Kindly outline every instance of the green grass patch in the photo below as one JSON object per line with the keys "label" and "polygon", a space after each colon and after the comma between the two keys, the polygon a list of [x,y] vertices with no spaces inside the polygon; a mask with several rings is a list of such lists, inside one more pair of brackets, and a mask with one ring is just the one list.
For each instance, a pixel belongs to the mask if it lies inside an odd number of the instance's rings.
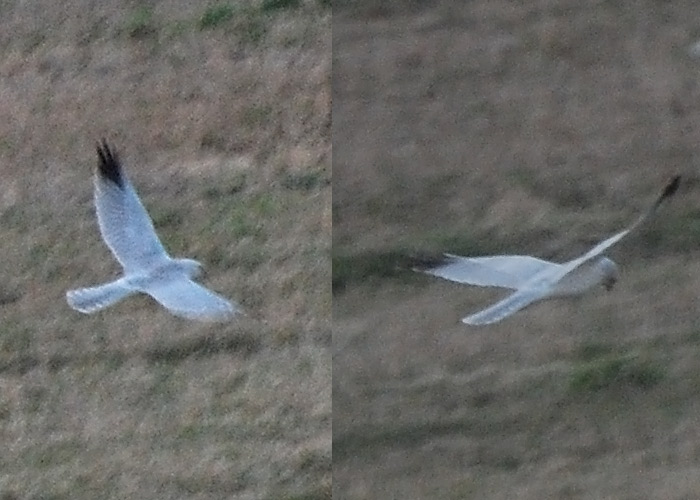
{"label": "green grass patch", "polygon": [[256,12],[249,12],[248,14],[244,15],[237,29],[237,31],[243,43],[255,44],[259,42],[264,38],[268,31],[268,25],[263,16]]}
{"label": "green grass patch", "polygon": [[181,210],[177,209],[153,209],[151,210],[153,222],[155,227],[160,229],[165,228],[177,228],[181,226],[183,222],[183,216]]}
{"label": "green grass patch", "polygon": [[9,355],[14,356],[18,354],[26,354],[31,351],[33,339],[33,335],[31,331],[28,327],[18,324],[14,321],[9,321],[0,328],[1,335],[0,336],[0,355]]}
{"label": "green grass patch", "polygon": [[272,106],[265,104],[252,104],[246,107],[242,112],[240,121],[240,125],[244,127],[249,131],[254,131],[266,124],[271,119],[273,112]]}
{"label": "green grass patch", "polygon": [[281,182],[283,187],[290,190],[306,191],[310,191],[326,184],[325,180],[323,176],[323,172],[306,172],[302,173],[288,173],[283,176]]}
{"label": "green grass patch", "polygon": [[41,361],[35,356],[31,354],[21,354],[12,356],[6,359],[0,359],[0,373],[5,373],[22,375],[39,366]]}
{"label": "green grass patch", "polygon": [[223,199],[223,201],[228,201],[228,197],[236,194],[240,192],[245,188],[246,182],[246,175],[243,173],[234,175],[231,179],[209,186],[204,190],[203,195],[208,199],[214,200],[219,199]]}
{"label": "green grass patch", "polygon": [[222,4],[218,4],[207,7],[200,18],[199,23],[199,27],[202,29],[212,29],[228,22],[234,17],[234,10],[233,6],[227,3]]}
{"label": "green grass patch", "polygon": [[695,251],[700,241],[700,209],[690,209],[685,213],[664,217],[662,224],[657,220],[653,220],[643,228],[639,236],[640,241],[638,247],[642,256],[655,257],[661,252],[666,254],[671,251],[681,253]]}
{"label": "green grass patch", "polygon": [[301,4],[301,0],[263,0],[261,7],[262,12],[268,12],[277,10],[288,9],[294,9],[298,8]]}
{"label": "green grass patch", "polygon": [[611,354],[613,350],[612,346],[608,344],[599,342],[584,342],[577,350],[576,355],[578,360],[588,362]]}
{"label": "green grass patch", "polygon": [[411,267],[415,259],[406,252],[390,250],[388,251],[373,251],[352,255],[337,254],[332,256],[332,290],[334,294],[344,291],[350,284],[363,283],[371,279],[384,278],[407,277],[412,275]]}
{"label": "green grass patch", "polygon": [[255,43],[261,40],[266,34],[268,29],[266,16],[263,8],[258,9],[250,6],[242,6],[238,7],[228,3],[219,3],[206,8],[199,19],[198,23],[200,30],[210,30],[224,28],[245,43]]}
{"label": "green grass patch", "polygon": [[248,272],[252,272],[270,260],[269,254],[265,248],[259,245],[249,245],[245,248],[237,248],[235,254],[229,248],[223,247],[212,247],[207,254],[207,263],[213,268],[218,268],[223,270],[234,267]]}
{"label": "green grass patch", "polygon": [[152,7],[142,6],[132,11],[126,22],[125,31],[128,36],[133,39],[145,39],[153,36],[157,34],[157,28],[154,19]]}
{"label": "green grass patch", "polygon": [[253,215],[257,215],[261,218],[267,218],[274,215],[280,211],[280,201],[276,196],[271,193],[262,193],[252,197],[252,198],[248,204],[250,210]]}
{"label": "green grass patch", "polygon": [[229,209],[227,213],[222,215],[225,224],[232,235],[237,238],[243,238],[250,237],[261,243],[267,240],[266,222],[279,214],[283,207],[280,199],[271,193],[263,193],[251,197],[245,204],[241,203],[237,204]]}
{"label": "green grass patch", "polygon": [[54,443],[46,444],[42,447],[38,447],[29,452],[27,459],[28,462],[33,464],[38,469],[40,469],[63,466],[64,467],[72,461],[79,458],[85,449],[85,443],[73,438]]}
{"label": "green grass patch", "polygon": [[688,343],[695,344],[696,344],[700,343],[700,330],[692,330],[683,336],[683,340]]}
{"label": "green grass patch", "polygon": [[237,256],[234,265],[239,265],[244,271],[252,272],[270,260],[270,256],[266,250],[258,246],[257,248],[251,248]]}
{"label": "green grass patch", "polygon": [[581,363],[575,366],[570,376],[569,383],[570,390],[574,392],[593,392],[623,385],[630,385],[646,389],[656,385],[665,378],[665,370],[661,365],[652,361],[629,355],[607,355]]}
{"label": "green grass patch", "polygon": [[12,228],[19,233],[26,233],[31,227],[29,221],[32,219],[25,207],[19,205],[15,205],[6,209],[0,213],[0,223],[6,228]]}
{"label": "green grass patch", "polygon": [[5,399],[0,399],[0,421],[9,420],[13,415],[11,402]]}
{"label": "green grass patch", "polygon": [[221,152],[226,151],[227,139],[223,136],[217,131],[213,130],[209,130],[204,132],[200,140],[200,148],[206,150],[211,150]]}
{"label": "green grass patch", "polygon": [[261,236],[262,226],[255,221],[244,211],[240,210],[233,213],[229,219],[229,228],[233,236],[237,238],[253,237],[254,238]]}

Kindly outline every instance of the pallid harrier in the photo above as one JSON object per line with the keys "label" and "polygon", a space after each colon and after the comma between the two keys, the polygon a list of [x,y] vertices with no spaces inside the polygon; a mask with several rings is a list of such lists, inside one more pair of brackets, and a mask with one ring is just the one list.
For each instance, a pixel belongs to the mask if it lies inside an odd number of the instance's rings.
{"label": "pallid harrier", "polygon": [[436,265],[425,268],[413,268],[420,271],[455,282],[480,286],[488,286],[508,288],[517,291],[486,309],[461,319],[464,324],[479,325],[495,323],[538,301],[557,297],[579,295],[600,284],[610,291],[618,279],[618,267],[613,261],[601,254],[618,242],[652,215],[665,199],[673,195],[679,186],[680,176],[675,176],[668,184],[650,208],[626,229],[602,241],[582,256],[562,264],[542,260],[531,256],[511,255],[480,257],[464,257],[448,254]]}
{"label": "pallid harrier", "polygon": [[148,294],[175,315],[191,319],[214,321],[224,321],[240,311],[239,307],[191,280],[201,273],[201,263],[191,259],[174,259],[169,256],[156,234],[152,223],[134,188],[125,173],[114,150],[103,140],[97,148],[99,161],[94,180],[95,187],[94,194],[98,223],[103,239],[123,268],[123,276],[116,280],[99,286],[67,291],[66,297],[70,306],[83,313],[92,313],[113,304],[129,295],[139,292]]}

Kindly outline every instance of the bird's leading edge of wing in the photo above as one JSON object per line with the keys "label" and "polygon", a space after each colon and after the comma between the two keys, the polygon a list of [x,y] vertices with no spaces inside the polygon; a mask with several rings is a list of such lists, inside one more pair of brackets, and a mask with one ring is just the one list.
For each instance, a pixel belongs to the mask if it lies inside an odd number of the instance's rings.
{"label": "bird's leading edge of wing", "polygon": [[633,223],[626,229],[621,231],[599,243],[583,255],[564,264],[563,267],[562,276],[589,260],[601,254],[618,242],[656,212],[660,205],[667,199],[674,195],[677,190],[680,183],[680,176],[676,175],[672,179],[665,187],[660,195],[648,209]]}
{"label": "bird's leading edge of wing", "polygon": [[99,227],[104,240],[115,256],[127,272],[148,268],[159,261],[167,258],[167,254],[156,233],[152,223],[134,188],[124,172],[116,152],[104,141],[97,148],[99,161],[95,179],[95,202]]}
{"label": "bird's leading edge of wing", "polygon": [[548,291],[544,289],[532,289],[528,288],[517,291],[489,307],[483,310],[462,319],[463,323],[471,325],[484,325],[497,322],[511,315],[533,303],[548,297]]}

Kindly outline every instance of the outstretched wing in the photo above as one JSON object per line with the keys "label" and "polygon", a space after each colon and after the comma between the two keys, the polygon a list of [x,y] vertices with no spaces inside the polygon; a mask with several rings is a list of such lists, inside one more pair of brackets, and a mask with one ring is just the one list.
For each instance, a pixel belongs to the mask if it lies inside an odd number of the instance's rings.
{"label": "outstretched wing", "polygon": [[656,211],[663,202],[677,191],[680,181],[680,176],[675,176],[665,187],[662,193],[648,209],[631,225],[627,229],[623,230],[601,242],[594,247],[582,256],[563,264],[560,277],[568,273],[582,264],[599,255],[611,247],[640,225]]}
{"label": "outstretched wing", "polygon": [[455,282],[479,286],[490,286],[517,289],[536,275],[544,271],[559,269],[562,265],[527,256],[516,255],[510,256],[465,257],[449,254],[445,254],[444,262],[434,267],[423,269],[415,269],[423,272]]}
{"label": "outstretched wing", "polygon": [[125,174],[115,151],[113,151],[104,140],[97,148],[99,162],[95,178],[95,202],[99,227],[104,240],[126,272],[138,271],[149,268],[168,257],[158,237],[151,221],[134,188]]}
{"label": "outstretched wing", "polygon": [[533,303],[549,296],[547,289],[523,289],[516,292],[487,308],[479,312],[462,319],[463,323],[471,325],[482,325],[495,323],[511,315]]}
{"label": "outstretched wing", "polygon": [[182,276],[171,280],[158,280],[148,284],[141,290],[150,295],[157,301],[176,315],[186,318],[207,321],[226,321],[241,311],[237,305],[230,302],[221,296]]}

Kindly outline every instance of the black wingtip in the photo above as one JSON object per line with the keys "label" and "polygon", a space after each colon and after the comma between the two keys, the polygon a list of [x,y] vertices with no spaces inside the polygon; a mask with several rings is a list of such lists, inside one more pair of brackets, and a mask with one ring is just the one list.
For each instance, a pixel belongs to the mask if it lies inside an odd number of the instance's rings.
{"label": "black wingtip", "polygon": [[123,188],[124,182],[123,173],[118,156],[115,150],[109,146],[104,138],[97,144],[98,164],[98,173],[104,178],[112,182],[118,186]]}
{"label": "black wingtip", "polygon": [[660,199],[664,199],[669,197],[675,194],[680,184],[681,175],[676,175],[667,185],[664,190],[660,198]]}

